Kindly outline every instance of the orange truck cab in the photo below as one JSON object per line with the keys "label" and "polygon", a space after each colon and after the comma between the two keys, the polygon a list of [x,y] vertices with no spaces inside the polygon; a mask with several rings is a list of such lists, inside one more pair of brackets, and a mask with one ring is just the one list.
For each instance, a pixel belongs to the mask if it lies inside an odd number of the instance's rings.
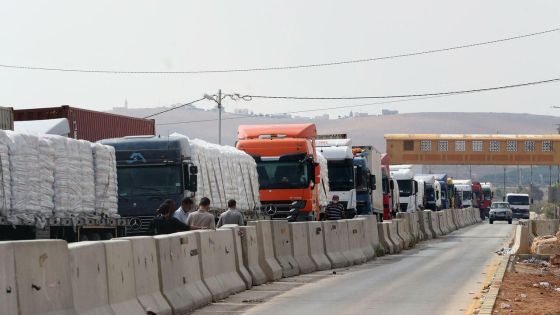
{"label": "orange truck cab", "polygon": [[317,135],[316,126],[312,124],[281,124],[277,125],[240,125],[238,129],[238,141],[236,145],[237,149],[245,151],[256,160],[260,189],[260,197],[263,211],[273,219],[288,218],[293,207],[299,209],[296,220],[301,221],[318,220],[320,211],[319,197],[320,170],[315,147],[315,139]]}

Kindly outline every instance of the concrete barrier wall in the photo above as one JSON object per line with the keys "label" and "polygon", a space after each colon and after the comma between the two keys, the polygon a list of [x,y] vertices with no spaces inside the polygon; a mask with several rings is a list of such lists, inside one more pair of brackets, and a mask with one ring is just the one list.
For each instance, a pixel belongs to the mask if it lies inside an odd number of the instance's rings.
{"label": "concrete barrier wall", "polygon": [[395,252],[400,253],[404,248],[404,242],[399,236],[397,232],[397,226],[395,222],[391,221],[386,221],[388,222],[382,222],[387,226],[389,239],[393,242],[392,243],[396,245],[397,251]]}
{"label": "concrete barrier wall", "polygon": [[197,244],[197,232],[183,232],[170,235],[160,235],[154,237],[156,244],[159,265],[160,287],[162,293],[169,303],[173,310],[174,314],[183,314],[188,313],[197,308],[210,304],[212,300],[212,296],[208,289],[202,281],[201,277],[200,262],[200,251]]}
{"label": "concrete barrier wall", "polygon": [[[257,234],[255,226],[246,226],[238,228],[242,232],[241,236],[242,258],[244,266],[246,267],[252,279],[252,285],[257,286],[263,284],[267,282],[267,277],[265,273],[261,267],[259,263],[259,250],[257,240]],[[281,269],[277,264],[280,275],[281,275]]]}
{"label": "concrete barrier wall", "polygon": [[109,305],[108,282],[105,249],[104,243],[98,242],[79,242],[79,243],[68,244],[70,269],[74,307],[78,314],[115,314]]}
{"label": "concrete barrier wall", "polygon": [[70,273],[69,254],[67,243],[61,240],[33,240],[31,241],[23,241],[11,242],[14,251],[15,273],[15,278],[17,282],[17,296],[20,315],[43,314],[75,314]]}
{"label": "concrete barrier wall", "polygon": [[[348,250],[344,251],[343,250],[343,254],[356,265],[365,263],[367,259],[363,251],[361,238],[364,233],[362,222],[364,222],[360,220],[343,220],[341,233],[346,236],[345,238],[348,242]],[[343,230],[346,229],[346,232]]]}
{"label": "concrete barrier wall", "polygon": [[1,283],[0,292],[0,314],[14,315],[18,315],[17,294],[17,289],[15,275],[15,263],[13,245],[8,242],[0,242],[0,285]]}
{"label": "concrete barrier wall", "polygon": [[443,230],[442,232],[440,227],[439,220],[439,212],[432,212],[431,215],[431,222],[432,226],[431,226],[434,231],[436,235],[436,237],[439,237],[443,235]]}
{"label": "concrete barrier wall", "polygon": [[423,236],[423,240],[428,240],[434,238],[434,233],[430,227],[431,223],[431,215],[430,217],[431,212],[430,210],[427,210],[419,212],[421,219],[419,222],[420,224],[420,232],[421,232]]}
{"label": "concrete barrier wall", "polygon": [[233,247],[233,239],[230,230],[224,229],[216,230],[199,230],[197,237],[198,247],[200,250],[200,263],[202,276],[202,280],[206,285],[212,295],[213,302],[217,302],[231,295],[245,290],[246,285],[237,272],[235,266],[235,251]]}
{"label": "concrete barrier wall", "polygon": [[[292,253],[293,258],[295,259],[299,267],[300,274],[305,274],[310,273],[316,271],[317,267],[311,258],[310,253],[309,243],[308,236],[308,227],[306,222],[297,222],[289,224],[290,234],[290,238]],[[323,248],[323,244],[320,244],[321,248]]]}
{"label": "concrete barrier wall", "polygon": [[454,224],[451,211],[449,210],[444,210],[444,212],[446,216],[447,220],[447,224],[450,229],[450,231],[454,231],[458,229],[456,225]]}
{"label": "concrete barrier wall", "polygon": [[292,244],[290,239],[290,235],[289,222],[282,220],[277,220],[272,222],[271,220],[272,230],[274,253],[276,259],[279,263],[282,268],[282,273],[283,277],[290,277],[298,275],[300,273],[299,266],[297,262],[294,258],[292,254]]}
{"label": "concrete barrier wall", "polygon": [[172,314],[171,306],[167,302],[161,293],[159,283],[160,283],[158,271],[159,269],[159,263],[157,257],[157,253],[155,241],[153,237],[145,236],[137,236],[139,237],[121,238],[131,242],[133,259],[136,290],[138,300],[146,312],[150,311],[157,314],[168,315]]}
{"label": "concrete barrier wall", "polygon": [[385,254],[385,250],[383,246],[380,241],[376,217],[372,215],[357,216],[366,220],[365,232],[366,236],[366,240],[370,245],[373,249],[376,257],[381,256]]}
{"label": "concrete barrier wall", "polygon": [[325,253],[324,234],[324,230],[322,222],[306,222],[307,232],[307,237],[308,243],[309,255],[315,266],[316,270],[320,270],[319,271],[331,269],[331,263]]}
{"label": "concrete barrier wall", "polygon": [[382,245],[384,255],[387,254],[391,254],[395,252],[394,246],[395,248],[395,246],[390,239],[388,235],[388,226],[384,225],[382,222],[378,222],[380,223],[377,223],[378,231],[378,235],[380,243],[381,247]]}
{"label": "concrete barrier wall", "polygon": [[403,241],[403,248],[401,249],[407,249],[412,247],[412,237],[407,230],[408,221],[404,218],[400,219],[393,219],[392,221],[396,226],[396,230],[397,234]]}
{"label": "concrete barrier wall", "polygon": [[264,221],[252,221],[248,222],[248,225],[256,227],[257,242],[259,255],[259,265],[267,277],[267,281],[275,281],[282,278],[282,268],[276,259],[274,253],[272,233],[271,221],[262,220]]}
{"label": "concrete barrier wall", "polygon": [[447,218],[444,211],[439,211],[438,213],[437,211],[439,222],[439,226],[443,236],[450,233],[450,230],[447,224]]}
{"label": "concrete barrier wall", "polygon": [[321,223],[323,226],[325,253],[329,260],[331,264],[332,268],[348,267],[351,263],[342,252],[343,248],[342,249],[341,237],[339,236],[340,232],[341,221],[325,221]]}
{"label": "concrete barrier wall", "polygon": [[132,259],[132,247],[130,242],[125,240],[112,240],[108,241],[104,241],[107,269],[109,303],[111,308],[115,314],[137,314],[144,313],[144,310],[137,299],[134,272],[134,267]]}
{"label": "concrete barrier wall", "polygon": [[559,228],[559,220],[550,219],[548,220],[529,220],[530,224],[531,222],[532,231],[535,236],[554,235],[556,234]]}
{"label": "concrete barrier wall", "polygon": [[413,212],[412,215],[413,219],[411,223],[412,230],[414,239],[414,243],[417,243],[423,240],[425,240],[425,237],[421,230],[421,223],[423,215],[423,211]]}
{"label": "concrete barrier wall", "polygon": [[362,250],[367,261],[374,259],[376,257],[375,250],[375,249],[369,239],[371,237],[370,226],[370,222],[367,218],[358,216],[355,220],[360,220],[360,223],[362,227],[363,232],[359,235]]}
{"label": "concrete barrier wall", "polygon": [[220,229],[227,229],[231,231],[231,236],[233,240],[233,245],[235,261],[235,267],[238,274],[241,278],[245,284],[246,289],[251,289],[253,284],[251,275],[245,266],[243,262],[242,242],[241,238],[243,233],[240,229],[238,225],[235,224],[231,225],[223,225]]}
{"label": "concrete barrier wall", "polygon": [[516,227],[515,234],[514,243],[512,247],[512,252],[515,254],[530,254],[530,245],[531,243],[529,239],[529,227],[527,221],[519,221]]}

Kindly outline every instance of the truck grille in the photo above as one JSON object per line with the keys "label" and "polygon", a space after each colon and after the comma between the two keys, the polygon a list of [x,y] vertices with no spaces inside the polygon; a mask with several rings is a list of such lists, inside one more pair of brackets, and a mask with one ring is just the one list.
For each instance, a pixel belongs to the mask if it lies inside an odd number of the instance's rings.
{"label": "truck grille", "polygon": [[128,223],[126,227],[126,235],[147,235],[149,231],[149,228],[151,223],[154,218],[154,216],[136,216],[134,217],[127,217]]}

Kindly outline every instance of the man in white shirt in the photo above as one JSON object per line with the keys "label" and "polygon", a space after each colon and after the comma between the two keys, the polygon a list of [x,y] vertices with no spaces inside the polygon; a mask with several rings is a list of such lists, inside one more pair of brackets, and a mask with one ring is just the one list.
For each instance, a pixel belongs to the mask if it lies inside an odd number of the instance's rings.
{"label": "man in white shirt", "polygon": [[189,214],[193,209],[193,201],[190,197],[185,197],[182,201],[181,206],[174,212],[173,217],[186,224]]}
{"label": "man in white shirt", "polygon": [[243,216],[240,211],[239,212],[236,208],[236,201],[232,199],[228,201],[228,210],[221,214],[217,225],[218,228],[222,226],[222,225],[231,224],[236,224],[240,226],[244,226],[244,221]]}
{"label": "man in white shirt", "polygon": [[215,229],[215,219],[213,214],[209,213],[210,205],[210,199],[206,197],[202,197],[200,201],[198,210],[193,212],[188,215],[187,221],[187,225],[193,229]]}

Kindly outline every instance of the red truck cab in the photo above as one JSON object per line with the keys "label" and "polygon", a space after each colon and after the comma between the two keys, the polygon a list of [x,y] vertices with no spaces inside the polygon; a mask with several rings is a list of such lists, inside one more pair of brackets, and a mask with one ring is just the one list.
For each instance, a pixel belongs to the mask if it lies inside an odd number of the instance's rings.
{"label": "red truck cab", "polygon": [[392,195],[393,197],[392,191],[394,187],[391,179],[389,165],[390,167],[390,156],[386,153],[381,156],[382,174],[382,181],[383,203],[383,220],[391,220],[394,213]]}
{"label": "red truck cab", "polygon": [[262,210],[272,218],[288,218],[293,207],[300,209],[296,219],[301,221],[318,220],[320,212],[319,197],[320,169],[315,148],[316,128],[315,124],[280,124],[278,125],[240,125],[238,129],[238,141],[236,145],[237,149],[242,150],[252,156],[256,161],[259,180],[259,188]]}

